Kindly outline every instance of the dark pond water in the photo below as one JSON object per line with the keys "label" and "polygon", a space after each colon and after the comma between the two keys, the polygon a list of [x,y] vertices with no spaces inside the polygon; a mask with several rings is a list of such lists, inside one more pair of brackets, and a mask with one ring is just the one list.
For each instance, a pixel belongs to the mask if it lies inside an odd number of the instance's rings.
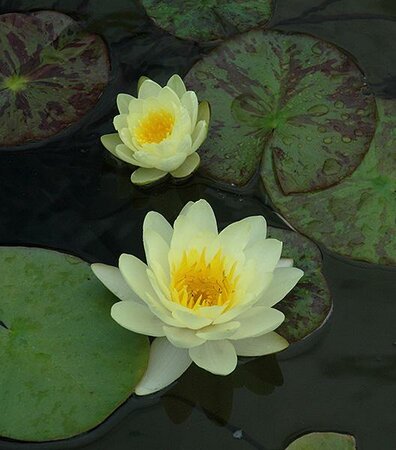
{"label": "dark pond water", "polygon": [[[356,435],[359,450],[396,450],[396,335],[395,270],[348,262],[324,252],[324,269],[334,299],[334,311],[331,319],[322,330],[302,344],[278,357],[261,358],[239,368],[235,376],[225,379],[190,369],[178,385],[161,396],[130,401],[98,429],[77,441],[61,444],[57,448],[77,447],[86,450],[160,449],[164,450],[239,449],[283,450],[297,435],[311,431],[339,431]],[[110,86],[89,122],[63,140],[29,151],[0,154],[0,243],[46,246],[77,254],[88,260],[115,264],[119,254],[125,252],[143,257],[141,238],[142,221],[147,211],[156,209],[172,222],[186,201],[207,198],[214,208],[222,226],[248,215],[263,213],[272,224],[281,224],[265,203],[266,196],[253,184],[241,192],[225,192],[196,177],[182,186],[168,184],[148,190],[134,189],[129,180],[130,170],[125,164],[115,161],[100,145],[99,136],[112,131],[112,118],[115,114],[114,93],[133,91],[142,73],[163,83],[174,72],[183,75],[208,48],[176,39],[155,27],[132,0],[86,1],[2,0],[0,4],[0,13],[50,8],[65,12],[86,21],[91,28],[104,36],[111,49],[113,71]],[[338,44],[354,56],[367,75],[369,83],[378,96],[396,97],[396,1],[390,0],[278,0],[271,26],[277,29],[308,32]],[[22,448],[18,443],[0,441],[0,450]],[[26,449],[36,448],[29,444]]]}

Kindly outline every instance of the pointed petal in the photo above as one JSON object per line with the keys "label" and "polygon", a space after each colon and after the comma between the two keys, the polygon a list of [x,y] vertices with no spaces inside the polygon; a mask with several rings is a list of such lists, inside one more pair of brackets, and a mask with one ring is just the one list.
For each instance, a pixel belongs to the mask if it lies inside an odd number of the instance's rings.
{"label": "pointed petal", "polygon": [[211,319],[205,318],[207,317],[198,316],[196,313],[185,308],[185,310],[176,310],[172,311],[172,316],[180,322],[181,326],[195,330],[205,327],[211,323]]}
{"label": "pointed petal", "polygon": [[138,81],[137,86],[137,90],[139,91],[144,81],[149,80],[149,78],[145,76],[141,76]]}
{"label": "pointed petal", "polygon": [[221,340],[226,339],[233,335],[240,326],[240,323],[236,321],[230,322],[223,324],[215,325],[211,325],[198,331],[196,335],[201,338],[207,340]]}
{"label": "pointed petal", "polygon": [[117,106],[120,113],[121,114],[128,114],[129,110],[129,105],[131,101],[136,99],[131,95],[122,93],[117,95]]}
{"label": "pointed petal", "polygon": [[121,144],[116,147],[115,153],[118,158],[129,164],[131,164],[135,166],[141,166],[141,163],[137,160],[135,159],[134,154],[135,152],[128,147],[128,146],[124,144]]}
{"label": "pointed petal", "polygon": [[207,101],[203,101],[199,104],[198,109],[198,113],[197,120],[198,122],[202,120],[204,120],[207,124],[208,128],[209,127],[211,111],[210,113],[210,105]]}
{"label": "pointed petal", "polygon": [[200,367],[214,374],[221,375],[228,375],[236,368],[237,362],[237,356],[233,344],[226,340],[222,340],[220,341],[209,341],[200,346],[189,349],[189,354],[192,360]]}
{"label": "pointed petal", "polygon": [[293,267],[294,261],[292,258],[281,258],[278,262],[276,266],[276,268],[280,268]]}
{"label": "pointed petal", "polygon": [[164,326],[163,330],[167,338],[175,347],[184,348],[191,348],[203,344],[205,340],[197,336],[196,331],[185,328],[181,328]]}
{"label": "pointed petal", "polygon": [[120,271],[124,279],[130,287],[141,299],[145,300],[148,294],[155,298],[155,294],[147,275],[147,266],[140,260],[134,256],[126,254],[122,254],[119,259],[119,265]]}
{"label": "pointed petal", "polygon": [[261,356],[279,352],[283,350],[289,346],[288,342],[281,336],[274,332],[270,332],[261,336],[234,341],[233,343],[235,347],[237,355],[242,356]]}
{"label": "pointed petal", "polygon": [[120,138],[118,133],[112,133],[114,134],[109,134],[101,136],[101,142],[106,149],[115,156],[117,157],[116,151],[116,147],[120,144],[122,144],[121,138]]}
{"label": "pointed petal", "polygon": [[305,272],[297,268],[291,267],[289,268],[278,268],[274,270],[273,275],[273,279],[267,289],[263,293],[256,305],[259,306],[271,307],[283,299],[295,286],[301,278]]}
{"label": "pointed petal", "polygon": [[167,86],[171,88],[178,96],[181,99],[185,92],[186,92],[186,88],[184,83],[180,76],[176,74],[172,75],[172,76],[167,83]]}
{"label": "pointed petal", "polygon": [[169,250],[169,246],[165,240],[157,233],[153,230],[149,230],[145,229],[143,235],[143,240],[147,263],[149,268],[151,269],[157,278],[165,276],[165,284],[169,284],[170,271],[168,258]]}
{"label": "pointed petal", "polygon": [[141,84],[141,85],[138,92],[138,98],[141,99],[145,99],[149,97],[158,96],[161,90],[162,89],[160,85],[153,81],[149,79],[145,79]]}
{"label": "pointed petal", "polygon": [[242,251],[251,242],[265,239],[267,230],[266,219],[262,216],[252,216],[233,223],[229,225],[218,235],[222,246],[230,248],[234,250]]}
{"label": "pointed petal", "polygon": [[169,223],[162,215],[155,211],[151,211],[146,214],[143,225],[143,237],[148,230],[152,230],[159,234],[169,246],[173,233],[173,228]]}
{"label": "pointed petal", "polygon": [[208,129],[206,122],[202,121],[201,121],[199,122],[198,122],[192,134],[192,143],[191,152],[194,152],[198,150],[207,137]]}
{"label": "pointed petal", "polygon": [[128,115],[126,114],[121,114],[114,117],[113,122],[114,128],[118,131],[119,131],[125,128],[128,128],[128,124],[127,119]]}
{"label": "pointed petal", "polygon": [[177,169],[171,172],[171,175],[175,178],[183,178],[188,176],[192,174],[199,166],[200,162],[200,158],[198,154],[194,153],[189,156],[186,159],[182,165]]}
{"label": "pointed petal", "polygon": [[186,108],[190,116],[191,122],[191,130],[194,130],[195,127],[197,122],[198,108],[198,100],[196,94],[192,91],[188,91],[182,96],[181,101],[182,105]]}
{"label": "pointed petal", "polygon": [[153,183],[160,180],[166,176],[168,173],[158,169],[146,168],[140,167],[132,173],[131,178],[131,182],[136,185],[145,185]]}
{"label": "pointed petal", "polygon": [[191,364],[191,359],[188,354],[188,350],[174,347],[166,338],[158,338],[153,341],[151,346],[148,366],[145,374],[136,387],[135,392],[138,396],[147,395],[159,391],[172,383],[182,375],[188,368]]}
{"label": "pointed petal", "polygon": [[275,268],[280,258],[282,250],[282,242],[276,239],[263,239],[255,242],[250,244],[248,248],[245,251],[246,260],[251,259],[255,261],[258,273],[272,272]]}
{"label": "pointed petal", "polygon": [[152,313],[147,306],[127,301],[122,301],[113,305],[111,309],[111,316],[118,324],[127,329],[136,333],[143,334],[149,336],[164,336],[163,326],[163,322],[161,321],[154,315]]}
{"label": "pointed petal", "polygon": [[99,263],[91,264],[91,268],[95,275],[111,292],[121,300],[135,302],[143,304],[142,301],[130,287],[124,279],[118,267],[114,267],[109,265]]}
{"label": "pointed petal", "polygon": [[237,317],[238,322],[240,322],[240,326],[230,338],[232,340],[237,340],[260,335],[273,331],[281,325],[285,318],[284,314],[277,310],[260,306],[255,306],[250,308],[244,313]]}

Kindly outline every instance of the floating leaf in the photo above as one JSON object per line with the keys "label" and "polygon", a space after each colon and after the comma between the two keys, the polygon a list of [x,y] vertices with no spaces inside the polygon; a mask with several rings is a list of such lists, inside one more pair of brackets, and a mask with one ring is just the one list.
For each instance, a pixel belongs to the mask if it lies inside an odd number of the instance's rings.
{"label": "floating leaf", "polygon": [[0,147],[14,146],[45,139],[54,135],[79,120],[95,105],[108,81],[110,67],[107,48],[102,39],[97,35],[85,33],[73,19],[63,14],[51,11],[42,11],[27,14],[13,13],[0,16],[0,46],[2,53],[0,68],[0,111],[2,119],[0,123]]}
{"label": "floating leaf", "polygon": [[148,14],[158,26],[179,37],[199,41],[208,41],[222,39],[228,36],[246,31],[259,26],[264,26],[270,18],[272,9],[272,0],[266,0],[166,0],[141,0]]}
{"label": "floating leaf", "polygon": [[192,68],[186,79],[187,84],[196,91],[199,97],[210,102],[212,109],[212,123],[209,137],[201,151],[201,169],[204,174],[219,181],[241,185],[246,184],[256,172],[264,149],[272,154],[275,169],[283,193],[302,192],[322,189],[335,184],[354,171],[366,153],[374,133],[376,121],[375,101],[369,92],[359,69],[349,57],[332,45],[310,36],[297,34],[289,35],[274,31],[253,31],[236,37],[220,46]]}
{"label": "floating leaf", "polygon": [[43,249],[15,247],[2,247],[0,251],[0,284],[1,290],[0,319],[4,325],[0,327],[0,435],[9,438],[31,441],[53,440],[71,437],[91,429],[102,422],[133,393],[134,388],[146,369],[149,347],[147,338],[130,332],[118,326],[110,317],[110,308],[117,299],[94,277],[88,264],[75,257]]}
{"label": "floating leaf", "polygon": [[324,432],[322,433],[317,432],[313,433],[307,434],[299,438],[289,445],[285,450],[356,450],[356,442],[353,436],[349,435],[330,432]]}
{"label": "floating leaf", "polygon": [[377,100],[381,120],[369,151],[362,163],[352,175],[336,186],[320,192],[284,196],[277,183],[270,153],[265,153],[261,173],[266,189],[274,205],[294,227],[309,237],[322,243],[333,252],[358,260],[389,265],[396,265],[396,242],[394,238],[396,233],[396,100]]}
{"label": "floating leaf", "polygon": [[270,227],[268,233],[270,237],[278,239],[283,242],[282,258],[292,258],[294,262],[294,266],[304,270],[304,275],[295,288],[275,307],[284,313],[286,317],[285,321],[277,331],[280,334],[291,343],[293,343],[301,340],[323,325],[331,312],[332,304],[329,290],[325,279],[321,271],[322,261],[322,256],[320,250],[313,242],[296,232]]}

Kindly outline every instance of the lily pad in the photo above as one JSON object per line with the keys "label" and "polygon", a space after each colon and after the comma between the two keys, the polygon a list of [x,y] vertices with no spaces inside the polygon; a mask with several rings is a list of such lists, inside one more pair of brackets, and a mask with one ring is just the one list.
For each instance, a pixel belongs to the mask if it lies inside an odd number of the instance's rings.
{"label": "lily pad", "polygon": [[102,39],[97,35],[84,32],[78,23],[66,15],[52,11],[42,11],[27,14],[15,13],[0,15],[0,46],[2,50],[2,57],[0,67],[0,112],[2,119],[0,123],[0,147],[20,145],[45,139],[55,135],[83,117],[97,102],[108,82],[110,66],[107,47]]}
{"label": "lily pad", "polygon": [[110,317],[110,308],[117,299],[94,277],[88,264],[75,257],[44,249],[16,247],[1,247],[0,252],[0,287],[1,292],[0,315],[0,405],[0,436],[27,441],[42,441],[68,438],[89,430],[101,423],[132,394],[147,366],[149,349],[148,339],[119,327]]}
{"label": "lily pad", "polygon": [[350,57],[331,44],[303,34],[286,34],[275,31],[253,31],[234,38],[223,44],[195,65],[187,75],[186,84],[197,92],[199,98],[208,100],[212,108],[212,123],[209,136],[201,151],[201,170],[204,175],[219,181],[240,185],[246,184],[256,172],[264,149],[273,155],[273,165],[283,193],[314,191],[336,184],[355,170],[368,150],[376,126],[376,109],[375,102],[365,83],[363,75]]}
{"label": "lily pad", "polygon": [[283,324],[276,331],[286,339],[290,343],[294,343],[303,339],[322,326],[329,316],[332,309],[332,303],[330,293],[325,279],[321,271],[322,261],[322,256],[320,251],[314,243],[305,237],[293,231],[270,227],[268,233],[270,237],[283,241],[282,257],[287,258],[292,258],[294,262],[294,266],[304,270],[304,275],[296,286],[276,307],[284,313],[286,318]]}
{"label": "lily pad", "polygon": [[329,250],[347,257],[368,262],[389,265],[396,265],[396,242],[394,238],[396,234],[396,100],[378,100],[379,125],[370,149],[363,162],[353,174],[338,185],[321,192],[295,195],[284,195],[279,187],[273,168],[271,153],[265,153],[261,171],[261,175],[267,191],[277,210],[298,230],[309,237],[324,244]]}
{"label": "lily pad", "polygon": [[289,445],[285,450],[356,450],[356,442],[353,436],[349,435],[330,432],[322,432],[324,433],[315,432],[302,436]]}
{"label": "lily pad", "polygon": [[265,25],[271,17],[272,7],[272,0],[166,0],[141,0],[148,14],[158,26],[179,37],[199,41],[209,41],[221,39]]}

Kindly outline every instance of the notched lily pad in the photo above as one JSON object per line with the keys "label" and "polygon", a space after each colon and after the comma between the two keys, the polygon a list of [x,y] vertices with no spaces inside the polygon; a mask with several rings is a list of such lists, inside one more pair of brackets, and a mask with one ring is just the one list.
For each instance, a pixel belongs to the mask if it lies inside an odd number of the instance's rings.
{"label": "notched lily pad", "polygon": [[329,316],[332,308],[331,296],[325,279],[321,271],[322,261],[322,256],[320,250],[313,242],[296,232],[270,227],[268,233],[270,237],[278,239],[283,242],[282,258],[292,258],[294,262],[294,266],[304,270],[304,275],[293,290],[279,303],[275,307],[280,310],[285,314],[286,318],[283,324],[276,331],[284,337],[290,344],[301,340],[322,326]]}
{"label": "notched lily pad", "polygon": [[148,14],[158,26],[179,37],[199,41],[211,41],[225,38],[266,24],[271,17],[272,7],[272,0],[166,0],[141,0]]}
{"label": "notched lily pad", "polygon": [[236,37],[223,44],[195,65],[185,78],[189,87],[197,91],[199,98],[208,99],[212,108],[212,123],[209,136],[201,151],[201,170],[207,176],[216,180],[239,185],[245,185],[256,172],[264,149],[272,154],[276,174],[282,191],[286,193],[311,191],[325,188],[337,183],[356,169],[367,151],[374,133],[376,122],[376,108],[374,99],[368,90],[361,71],[348,56],[330,44],[307,35],[297,34],[286,34],[274,31],[253,31]]}
{"label": "notched lily pad", "polygon": [[0,319],[5,326],[0,326],[0,436],[25,441],[42,441],[68,438],[89,430],[101,423],[132,394],[147,366],[149,349],[148,338],[130,332],[120,327],[111,319],[110,308],[117,299],[93,276],[89,265],[75,257],[44,249],[16,247],[1,247],[0,252]]}
{"label": "notched lily pad", "polygon": [[378,100],[379,124],[375,136],[369,151],[362,163],[352,175],[336,186],[320,192],[294,195],[284,195],[279,187],[273,168],[273,163],[270,152],[265,154],[261,170],[261,175],[267,191],[276,209],[297,229],[309,237],[324,244],[331,251],[357,260],[388,265],[396,265],[396,175],[396,100]]}
{"label": "notched lily pad", "polygon": [[356,450],[356,442],[354,436],[331,432],[316,432],[314,433],[307,434],[299,438],[289,445],[285,450]]}
{"label": "notched lily pad", "polygon": [[0,69],[0,147],[16,146],[49,138],[82,118],[97,102],[108,82],[110,66],[107,47],[99,36],[84,32],[78,24],[67,15],[51,11],[42,11],[27,14],[17,13],[0,15],[0,46],[2,53]]}

